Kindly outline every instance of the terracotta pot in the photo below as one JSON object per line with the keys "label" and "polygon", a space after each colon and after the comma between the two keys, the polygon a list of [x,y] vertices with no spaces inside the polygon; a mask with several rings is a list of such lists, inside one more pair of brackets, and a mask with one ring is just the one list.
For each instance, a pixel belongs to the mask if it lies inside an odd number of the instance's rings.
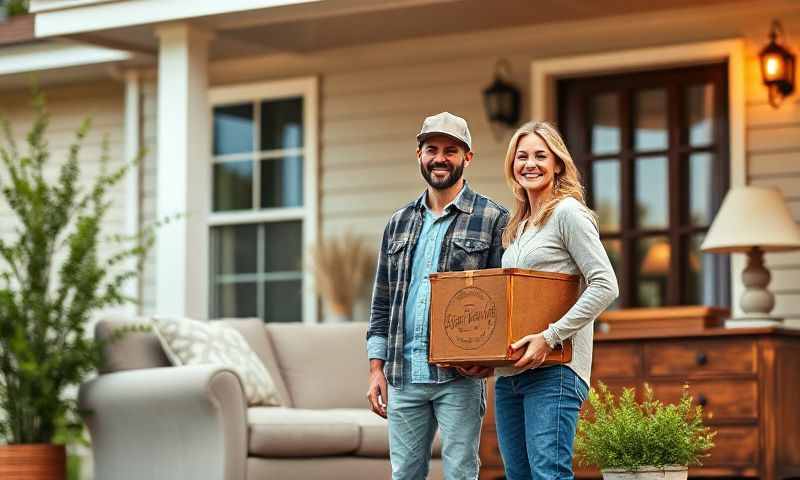
{"label": "terracotta pot", "polygon": [[66,480],[66,454],[64,445],[40,444],[22,444],[20,445],[6,445],[0,446],[0,479],[7,480]]}
{"label": "terracotta pot", "polygon": [[604,480],[686,480],[688,477],[688,469],[686,466],[674,465],[672,466],[666,466],[662,468],[649,466],[641,467],[635,470],[613,469],[606,469],[602,470],[602,475]]}

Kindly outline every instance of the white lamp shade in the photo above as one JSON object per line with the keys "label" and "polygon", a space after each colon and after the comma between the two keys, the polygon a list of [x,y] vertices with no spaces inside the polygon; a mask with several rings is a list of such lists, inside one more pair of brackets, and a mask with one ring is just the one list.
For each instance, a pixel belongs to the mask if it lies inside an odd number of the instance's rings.
{"label": "white lamp shade", "polygon": [[727,194],[709,230],[701,247],[703,251],[716,253],[745,252],[755,247],[771,252],[800,249],[800,228],[793,218],[780,192],[774,189],[749,186],[731,189]]}

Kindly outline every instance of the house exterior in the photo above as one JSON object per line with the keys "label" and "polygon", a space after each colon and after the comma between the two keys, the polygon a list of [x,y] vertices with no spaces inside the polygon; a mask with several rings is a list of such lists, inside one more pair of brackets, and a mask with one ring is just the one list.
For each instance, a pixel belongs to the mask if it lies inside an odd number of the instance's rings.
{"label": "house exterior", "polygon": [[[736,314],[745,256],[719,257],[699,252],[699,245],[727,189],[748,184],[780,188],[796,220],[800,220],[800,99],[790,95],[777,110],[769,105],[757,61],[772,19],[779,19],[795,52],[800,44],[800,3],[789,0],[687,0],[572,2],[547,1],[411,0],[229,0],[225,2],[165,0],[32,0],[32,32],[0,47],[0,106],[19,135],[25,127],[27,75],[36,72],[52,111],[50,142],[55,157],[64,152],[81,117],[92,115],[95,126],[84,150],[88,173],[95,169],[103,132],[108,134],[113,160],[120,163],[147,149],[142,163],[119,189],[107,230],[123,234],[179,212],[187,216],[163,227],[142,279],[130,292],[142,301],[130,313],[176,314],[204,318],[259,315],[267,321],[319,321],[324,317],[309,268],[309,249],[321,239],[352,231],[377,244],[388,216],[423,190],[414,155],[416,133],[424,116],[447,110],[467,118],[472,131],[476,158],[465,174],[475,189],[509,206],[512,201],[501,167],[511,129],[498,131],[488,123],[481,93],[493,80],[496,61],[506,59],[511,67],[510,81],[521,91],[522,119],[555,120],[586,175],[590,202],[600,214],[604,241],[624,287],[618,308],[683,304],[730,305]],[[775,314],[800,327],[800,253],[767,254],[776,301]]]}

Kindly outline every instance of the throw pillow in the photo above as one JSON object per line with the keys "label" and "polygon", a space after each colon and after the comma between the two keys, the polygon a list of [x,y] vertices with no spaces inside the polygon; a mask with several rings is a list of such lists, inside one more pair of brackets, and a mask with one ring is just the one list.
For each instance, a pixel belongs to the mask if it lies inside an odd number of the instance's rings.
{"label": "throw pillow", "polygon": [[240,377],[249,406],[259,405],[278,406],[280,402],[274,383],[264,365],[241,334],[233,328],[220,323],[194,320],[185,318],[153,317],[152,322],[154,329],[167,356],[174,365],[218,364],[228,367],[235,371]]}

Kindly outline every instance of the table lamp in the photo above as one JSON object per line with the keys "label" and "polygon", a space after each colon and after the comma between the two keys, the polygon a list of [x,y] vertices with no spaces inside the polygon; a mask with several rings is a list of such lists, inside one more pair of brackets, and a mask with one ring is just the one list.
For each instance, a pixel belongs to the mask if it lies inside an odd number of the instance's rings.
{"label": "table lamp", "polygon": [[739,302],[745,315],[727,320],[726,326],[740,327],[780,325],[783,320],[769,315],[775,304],[774,295],[766,288],[770,281],[770,272],[764,265],[764,252],[781,252],[800,249],[800,228],[793,218],[780,192],[775,189],[748,186],[729,190],[701,246],[701,251],[716,253],[748,253],[747,264],[741,275],[745,290]]}

